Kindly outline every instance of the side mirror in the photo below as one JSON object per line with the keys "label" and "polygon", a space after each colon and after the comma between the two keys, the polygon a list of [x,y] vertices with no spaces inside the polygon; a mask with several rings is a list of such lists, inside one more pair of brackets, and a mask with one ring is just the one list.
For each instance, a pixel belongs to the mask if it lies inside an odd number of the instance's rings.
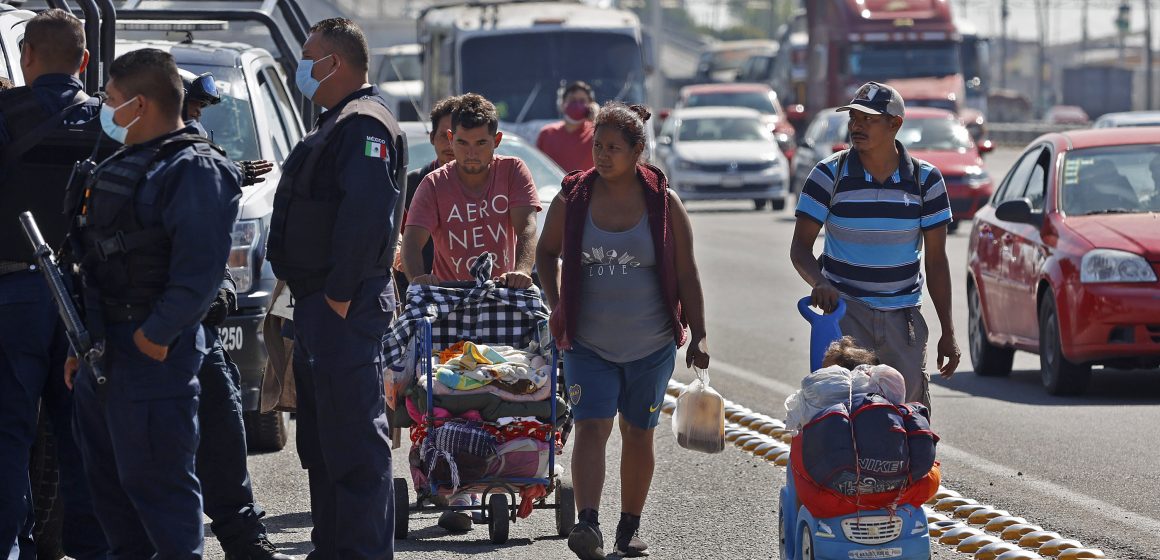
{"label": "side mirror", "polygon": [[661,121],[667,120],[671,114],[672,110],[670,109],[661,109],[658,114]]}
{"label": "side mirror", "polygon": [[1038,227],[1042,225],[1043,215],[1041,212],[1035,212],[1032,208],[1029,200],[1025,198],[1021,199],[1009,200],[1002,203],[996,208],[995,217],[1000,220],[1008,222],[1030,224]]}
{"label": "side mirror", "polygon": [[660,136],[657,138],[657,142],[659,145],[663,145],[667,146],[672,144],[672,137],[666,135],[664,136]]}
{"label": "side mirror", "polygon": [[995,148],[993,142],[989,139],[985,139],[976,143],[977,149],[980,155],[985,154],[992,152]]}

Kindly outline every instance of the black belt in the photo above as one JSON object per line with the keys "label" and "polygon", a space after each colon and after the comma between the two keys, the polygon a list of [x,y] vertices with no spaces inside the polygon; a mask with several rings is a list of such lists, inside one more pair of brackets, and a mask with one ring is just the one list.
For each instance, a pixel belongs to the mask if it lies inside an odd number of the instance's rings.
{"label": "black belt", "polygon": [[152,312],[151,306],[144,304],[134,304],[114,303],[104,302],[102,306],[103,318],[106,322],[112,323],[143,322]]}
{"label": "black belt", "polygon": [[12,273],[28,271],[36,269],[36,265],[20,261],[0,261],[0,275],[4,275]]}

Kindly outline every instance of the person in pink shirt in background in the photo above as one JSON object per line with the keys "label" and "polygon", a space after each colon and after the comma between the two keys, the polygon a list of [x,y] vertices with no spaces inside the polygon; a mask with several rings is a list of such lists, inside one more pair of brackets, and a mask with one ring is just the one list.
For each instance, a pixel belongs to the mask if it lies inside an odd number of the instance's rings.
{"label": "person in pink shirt in background", "polygon": [[565,172],[590,169],[594,166],[592,153],[595,130],[594,122],[598,108],[593,90],[590,85],[582,81],[573,81],[563,88],[560,97],[560,109],[564,117],[562,121],[545,125],[541,130],[536,142],[537,148],[553,159]]}
{"label": "person in pink shirt in background", "polygon": [[[530,170],[519,158],[495,155],[494,151],[503,138],[498,131],[498,116],[494,104],[478,94],[464,94],[452,113],[450,134],[455,160],[433,171],[422,180],[409,207],[403,236],[402,257],[404,271],[412,284],[437,284],[442,282],[471,281],[470,268],[481,253],[489,252],[497,254],[495,273],[503,286],[522,290],[532,285],[531,273],[535,258],[537,214],[542,208]],[[434,240],[435,252],[432,270],[427,270],[421,250],[430,238]]]}

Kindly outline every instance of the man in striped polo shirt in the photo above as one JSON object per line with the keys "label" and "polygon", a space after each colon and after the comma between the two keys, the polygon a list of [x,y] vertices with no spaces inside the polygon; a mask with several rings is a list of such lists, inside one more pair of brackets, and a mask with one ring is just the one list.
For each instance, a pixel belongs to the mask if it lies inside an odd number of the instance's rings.
{"label": "man in striped polo shirt", "polygon": [[[800,276],[812,286],[811,303],[826,312],[834,311],[840,297],[847,301],[847,312],[840,322],[843,333],[854,337],[858,344],[875,352],[881,361],[898,369],[906,379],[908,401],[918,401],[930,406],[929,377],[925,371],[928,330],[919,310],[924,277],[920,262],[925,252],[925,275],[941,326],[936,363],[944,378],[953,375],[960,359],[952,322],[950,270],[945,249],[948,223],[952,220],[948,195],[940,172],[929,163],[912,158],[895,137],[902,125],[905,108],[902,97],[891,87],[871,81],[860,88],[851,103],[837,110],[850,112],[848,127],[853,147],[821,161],[809,175],[798,201],[796,226],[791,247],[791,259]],[[827,231],[823,255],[815,260],[813,245],[823,225]]]}

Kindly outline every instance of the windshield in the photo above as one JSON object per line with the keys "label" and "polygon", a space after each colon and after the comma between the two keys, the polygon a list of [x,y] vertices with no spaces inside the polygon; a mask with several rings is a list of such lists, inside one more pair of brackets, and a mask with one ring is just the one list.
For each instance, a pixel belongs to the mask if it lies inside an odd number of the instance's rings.
{"label": "windshield", "polygon": [[683,142],[720,141],[756,141],[767,140],[772,141],[771,133],[764,128],[758,119],[746,117],[717,117],[713,118],[704,118],[686,119],[681,122],[678,139]]}
{"label": "windshield", "polygon": [[[534,147],[526,143],[520,138],[506,134],[494,153],[498,155],[519,157],[528,167],[543,203],[549,202],[560,189],[560,184],[565,174],[551,159]],[[411,169],[418,169],[435,159],[435,153],[427,135],[407,134],[407,147]]]}
{"label": "windshield", "polygon": [[760,53],[768,49],[764,47],[740,47],[742,48],[723,49],[705,53],[703,63],[707,63],[707,69],[713,72],[739,69],[750,56]]}
{"label": "windshield", "polygon": [[918,118],[905,120],[897,136],[898,140],[909,150],[950,151],[966,151],[972,147],[969,131],[958,121],[948,118]]}
{"label": "windshield", "polygon": [[690,94],[684,106],[689,107],[719,106],[752,108],[763,114],[780,114],[772,94],[754,91],[748,92],[721,92],[701,94]]}
{"label": "windshield", "polygon": [[850,76],[863,80],[882,80],[944,76],[960,73],[961,64],[957,45],[951,42],[939,43],[892,43],[864,43],[851,45],[847,63],[847,68]]}
{"label": "windshield", "polygon": [[262,159],[257,139],[255,120],[244,75],[240,69],[223,67],[186,64],[178,64],[182,68],[199,75],[206,72],[212,73],[222,100],[219,104],[206,107],[203,111],[200,122],[211,136],[211,140],[225,150],[229,158],[234,161]]}
{"label": "windshield", "polygon": [[407,81],[421,80],[421,63],[419,54],[396,54],[392,55],[383,55],[376,82]]}
{"label": "windshield", "polygon": [[479,37],[464,41],[461,47],[461,91],[479,92],[496,105],[501,120],[511,122],[560,119],[557,105],[558,89],[572,80],[582,80],[593,86],[598,103],[619,100],[629,103],[644,103],[644,88],[640,46],[632,36],[620,33],[582,32],[563,32],[555,31]]}
{"label": "windshield", "polygon": [[1107,213],[1140,213],[1160,211],[1160,196],[1156,193],[1160,186],[1160,144],[1147,145],[1118,146],[1077,150],[1066,154],[1061,191],[1064,212],[1069,215],[1081,215]]}

